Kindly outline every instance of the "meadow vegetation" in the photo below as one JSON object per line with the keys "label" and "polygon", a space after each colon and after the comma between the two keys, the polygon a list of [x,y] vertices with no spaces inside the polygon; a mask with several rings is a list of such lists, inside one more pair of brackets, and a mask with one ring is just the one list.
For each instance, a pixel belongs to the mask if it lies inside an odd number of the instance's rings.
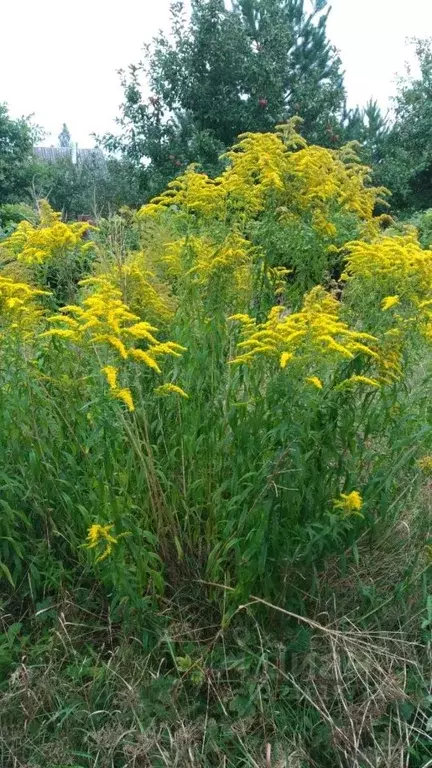
{"label": "meadow vegetation", "polygon": [[213,179],[191,165],[158,196],[136,211],[127,208],[94,223],[65,223],[44,199],[18,217],[0,242],[0,503],[1,509],[0,764],[17,768],[201,766],[426,768],[431,758],[430,654],[432,602],[428,587],[431,541],[432,414],[431,409],[432,257],[426,217],[415,225],[398,223],[386,213],[387,190],[371,185],[370,170],[359,162],[354,144],[334,150],[306,143],[294,119],[271,133],[244,133],[223,158],[223,172]]}

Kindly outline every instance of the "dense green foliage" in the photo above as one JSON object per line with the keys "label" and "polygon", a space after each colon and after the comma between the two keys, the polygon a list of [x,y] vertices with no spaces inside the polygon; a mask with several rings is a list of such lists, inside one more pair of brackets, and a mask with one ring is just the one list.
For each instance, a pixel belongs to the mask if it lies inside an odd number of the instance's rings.
{"label": "dense green foliage", "polygon": [[67,218],[75,219],[82,215],[94,218],[110,215],[124,205],[138,206],[145,196],[140,190],[140,181],[135,169],[130,162],[113,157],[105,158],[96,154],[83,162],[73,163],[71,157],[64,157],[48,163],[38,163],[33,169],[33,183],[37,193],[37,197],[48,198],[55,208],[62,211]]}
{"label": "dense green foliage", "polygon": [[[186,20],[184,2],[177,0],[171,4],[171,35],[160,34],[146,50],[144,61],[131,67],[123,77],[125,97],[119,122],[123,133],[104,137],[104,145],[110,149],[120,150],[139,167],[144,157],[150,164],[142,171],[149,194],[155,194],[188,163],[199,162],[207,171],[214,172],[220,168],[219,155],[244,131],[272,130],[276,124],[296,114],[303,118],[303,132],[308,140],[331,146],[341,142],[340,123],[345,97],[340,59],[326,36],[327,15],[321,2],[311,15],[306,12],[303,0],[242,0],[229,7],[221,0],[193,0],[190,20]],[[152,95],[146,98],[143,91],[143,78]]]}
{"label": "dense green foliage", "polygon": [[[123,133],[103,140],[112,154],[101,162],[74,164],[68,156],[47,164],[34,162],[32,125],[0,112],[0,762],[6,768],[424,768],[431,764],[432,516],[432,196],[431,48],[418,42],[420,75],[401,82],[393,119],[384,117],[375,101],[351,112],[345,109],[341,64],[326,35],[327,3],[317,0],[310,16],[299,0],[212,0],[193,0],[191,21],[184,18],[182,1],[172,3],[172,37],[160,35],[147,50],[145,62],[124,75],[125,100],[119,120]],[[58,141],[66,149],[72,140],[64,125]],[[378,183],[392,189],[392,218],[386,214],[388,194]],[[141,76],[147,76],[152,95],[146,100]]]}
{"label": "dense green foliage", "polygon": [[10,117],[6,106],[0,103],[0,204],[19,201],[26,197],[31,180],[31,167],[32,149],[35,137],[35,130],[27,119],[14,120]]}
{"label": "dense green foliage", "polygon": [[[2,632],[0,636],[0,753],[3,763],[44,768],[111,766],[295,766],[299,768],[391,768],[398,763],[423,768],[430,758],[428,677],[432,614],[429,587],[432,430],[430,371],[432,252],[421,247],[415,231],[401,228],[382,233],[383,220],[373,215],[380,196],[350,148],[338,151],[307,145],[291,123],[282,133],[247,134],[228,154],[226,170],[217,181],[191,169],[138,213],[128,210],[98,222],[97,230],[84,223],[66,223],[42,200],[36,213],[14,222],[0,247],[0,395]],[[9,207],[4,213],[17,219],[29,211]],[[427,239],[427,222],[422,218],[420,236]]]}
{"label": "dense green foliage", "polygon": [[398,91],[394,105],[394,119],[388,132],[379,145],[377,173],[384,184],[392,190],[395,210],[414,211],[420,209],[426,209],[432,207],[432,50],[430,41],[416,40],[415,47],[419,71],[418,75],[409,75],[400,79]]}

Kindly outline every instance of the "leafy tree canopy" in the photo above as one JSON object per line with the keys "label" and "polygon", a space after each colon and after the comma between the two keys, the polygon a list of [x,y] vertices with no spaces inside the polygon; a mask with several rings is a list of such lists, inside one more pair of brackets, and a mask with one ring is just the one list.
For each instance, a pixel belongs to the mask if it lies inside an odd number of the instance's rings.
{"label": "leafy tree canopy", "polygon": [[406,77],[400,79],[398,90],[394,105],[394,121],[390,131],[380,145],[378,172],[383,183],[387,185],[393,192],[394,207],[400,210],[426,209],[432,206],[432,40],[413,40],[418,64],[418,74],[414,76],[408,69]]}
{"label": "leafy tree canopy", "polygon": [[[340,143],[340,120],[343,112],[345,97],[340,59],[327,37],[326,26],[328,14],[325,1],[317,2],[311,13],[306,12],[303,0],[236,0],[228,7],[223,0],[192,0],[191,17],[187,18],[183,0],[173,0],[171,7],[171,30],[169,36],[162,33],[145,49],[144,61],[129,68],[122,81],[125,97],[119,120],[121,134],[104,136],[103,143],[110,150],[119,150],[141,167],[150,194],[155,192],[189,163],[197,161],[209,172],[219,170],[218,159],[220,153],[244,131],[268,131],[297,113],[303,118],[303,134],[311,141],[330,146]],[[144,94],[149,86],[151,94],[147,99]]]}
{"label": "leafy tree canopy", "polygon": [[29,166],[31,161],[33,143],[37,134],[37,130],[28,119],[22,118],[15,120],[10,117],[6,104],[0,104],[0,203],[14,202],[21,200],[26,196],[27,188],[30,182]]}

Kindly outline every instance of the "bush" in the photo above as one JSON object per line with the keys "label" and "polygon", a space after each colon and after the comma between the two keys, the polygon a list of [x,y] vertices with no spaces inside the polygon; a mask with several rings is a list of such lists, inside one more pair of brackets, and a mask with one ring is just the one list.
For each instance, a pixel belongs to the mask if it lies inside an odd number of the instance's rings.
{"label": "bush", "polygon": [[[424,609],[430,531],[428,517],[415,510],[432,468],[429,356],[432,252],[422,248],[414,232],[382,233],[380,218],[373,215],[379,191],[369,187],[367,170],[356,163],[350,148],[336,152],[307,146],[291,125],[280,134],[246,134],[228,154],[227,170],[214,181],[190,167],[164,194],[134,214],[130,211],[103,223],[91,243],[82,240],[81,225],[63,225],[47,206],[39,227],[21,224],[1,246],[26,266],[74,265],[90,246],[96,253],[72,303],[54,287],[57,310],[46,309],[47,272],[32,271],[32,284],[0,275],[2,510],[1,569],[8,585],[7,598],[49,610],[54,596],[89,590],[89,605],[100,592],[104,613],[150,651],[149,670],[156,670],[160,644],[168,644],[164,675],[151,671],[153,704],[133,706],[146,723],[178,722],[172,706],[177,691],[190,719],[212,717],[211,736],[197,736],[209,766],[228,753],[239,766],[261,750],[252,734],[278,734],[280,753],[292,754],[301,728],[303,764],[347,764],[347,753],[361,765],[375,765],[382,747],[396,739],[393,718],[416,730],[419,767],[426,754],[425,727],[418,722],[428,710],[422,675],[424,637],[415,652],[399,632],[399,612],[389,611],[384,635],[375,635],[375,619],[383,605],[416,606],[407,622]],[[251,718],[246,745],[223,735],[230,719],[223,698],[235,720]],[[258,621],[276,603],[285,623],[278,634],[287,653],[277,650],[278,617],[264,639]],[[189,624],[199,627],[223,623],[210,652],[205,650],[204,628],[191,640]],[[364,631],[353,627],[343,583],[360,607],[357,617]],[[172,613],[186,630],[173,642],[167,616]],[[354,712],[371,707],[371,724],[358,726]],[[69,748],[76,755],[80,723],[76,713]],[[262,645],[258,657],[246,649],[254,632]],[[317,694],[316,676],[328,674],[331,682]],[[376,579],[368,575],[370,552],[376,552]],[[21,626],[4,639],[14,661],[14,638]],[[100,710],[97,683],[91,684],[92,704]],[[266,706],[273,708],[274,725],[263,724]],[[249,618],[236,635],[236,619],[245,610]],[[323,660],[319,671],[307,661],[311,652]],[[71,661],[73,679],[88,665]],[[221,636],[236,647],[233,659],[227,654]],[[292,672],[294,653],[307,666]],[[178,596],[188,589],[194,612]],[[61,253],[54,246],[54,231],[62,234]],[[90,746],[83,760],[90,766],[95,752]],[[169,739],[161,738],[165,758],[170,754]],[[123,760],[114,746],[106,759]],[[418,709],[401,706],[418,698]],[[412,749],[397,740],[393,749]],[[336,591],[340,607],[329,600]]]}

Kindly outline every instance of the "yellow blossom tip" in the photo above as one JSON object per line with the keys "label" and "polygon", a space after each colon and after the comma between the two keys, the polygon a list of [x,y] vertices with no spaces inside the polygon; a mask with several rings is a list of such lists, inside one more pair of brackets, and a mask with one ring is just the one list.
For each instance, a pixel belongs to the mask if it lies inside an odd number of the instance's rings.
{"label": "yellow blossom tip", "polygon": [[383,299],[381,303],[381,307],[382,311],[386,311],[400,303],[400,298],[397,294],[392,296],[388,296]]}
{"label": "yellow blossom tip", "polygon": [[321,380],[317,377],[316,376],[306,377],[306,382],[314,386],[318,389],[322,389],[323,388],[323,384]]}
{"label": "yellow blossom tip", "polygon": [[284,369],[289,361],[294,357],[293,353],[285,352],[284,351],[281,355],[280,360],[280,369]]}
{"label": "yellow blossom tip", "polygon": [[333,500],[333,505],[335,509],[340,509],[342,512],[344,517],[353,516],[351,515],[363,517],[360,510],[362,509],[363,503],[363,499],[358,491],[353,491],[348,494],[341,493],[339,498]]}
{"label": "yellow blossom tip", "polygon": [[187,393],[183,389],[176,385],[170,383],[166,383],[154,389],[154,394],[161,396],[169,395],[170,393],[177,394],[181,397],[188,399],[189,397]]}

